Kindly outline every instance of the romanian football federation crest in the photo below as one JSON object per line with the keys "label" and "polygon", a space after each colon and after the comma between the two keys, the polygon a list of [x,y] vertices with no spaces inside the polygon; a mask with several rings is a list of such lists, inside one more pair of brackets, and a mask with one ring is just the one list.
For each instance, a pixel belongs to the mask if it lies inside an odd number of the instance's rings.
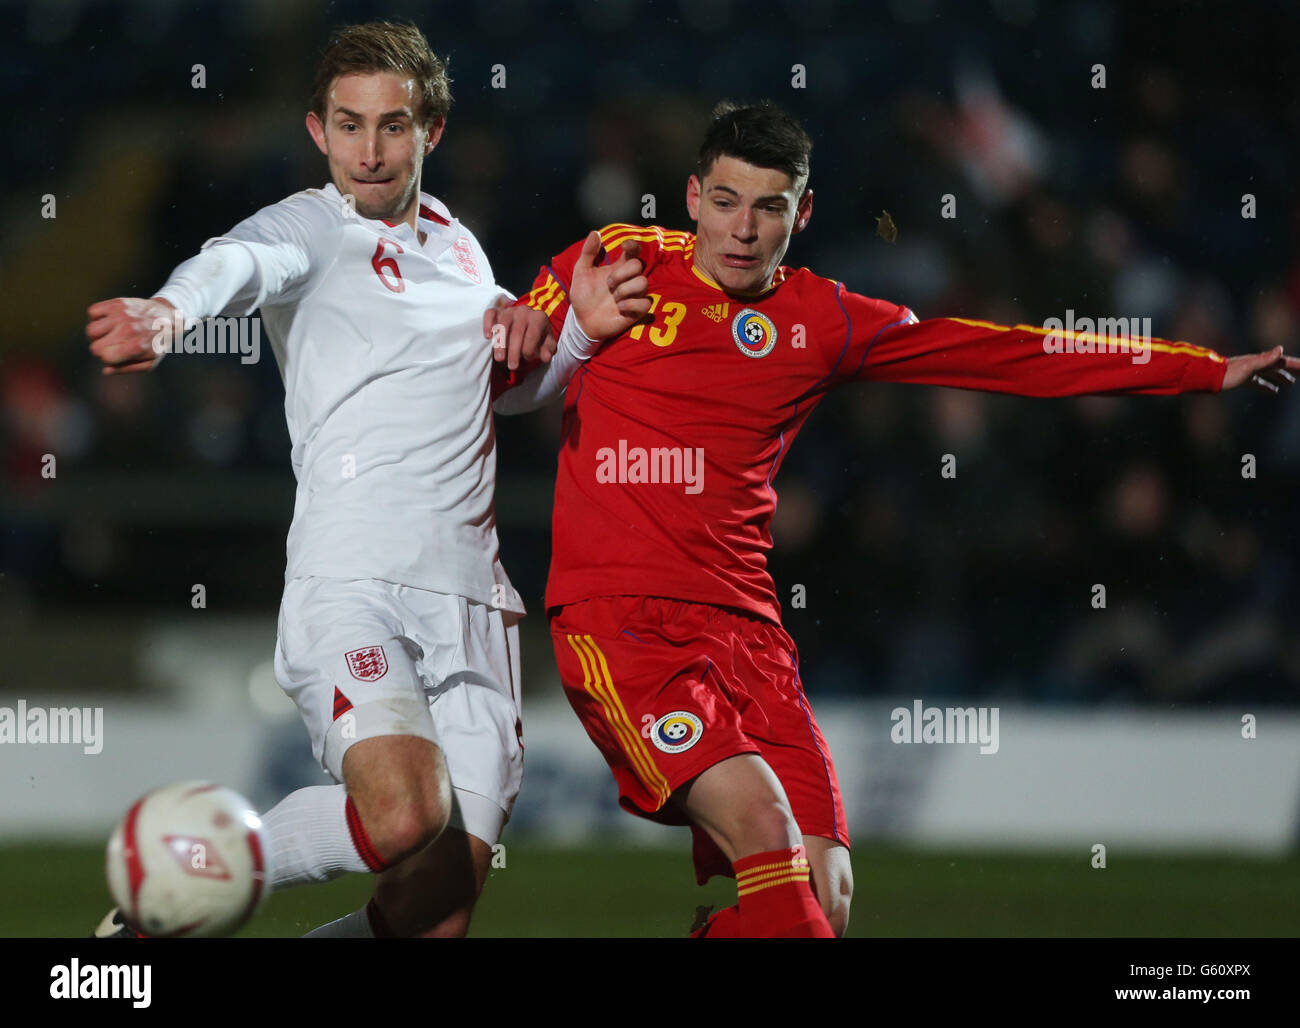
{"label": "romanian football federation crest", "polygon": [[365,682],[375,681],[381,678],[387,673],[388,666],[382,646],[373,646],[347,652],[345,656],[350,672],[355,679]]}
{"label": "romanian football federation crest", "polygon": [[481,278],[472,246],[466,237],[460,235],[453,246],[453,253],[461,268],[470,279],[477,284],[481,282]]}
{"label": "romanian football federation crest", "polygon": [[776,343],[777,331],[773,322],[763,314],[753,309],[745,308],[736,315],[732,322],[732,330],[733,338],[740,351],[749,357],[760,358],[770,353]]}
{"label": "romanian football federation crest", "polygon": [[675,754],[689,749],[697,743],[702,735],[703,727],[701,719],[694,714],[684,711],[675,711],[658,719],[651,728],[650,737],[653,744],[663,752]]}

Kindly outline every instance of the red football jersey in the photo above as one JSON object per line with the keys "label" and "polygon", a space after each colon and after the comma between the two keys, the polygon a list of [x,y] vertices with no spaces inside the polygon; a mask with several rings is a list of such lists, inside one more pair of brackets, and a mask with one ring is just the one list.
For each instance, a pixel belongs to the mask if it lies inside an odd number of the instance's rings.
{"label": "red football jersey", "polygon": [[[656,596],[743,609],[779,623],[779,605],[766,563],[776,496],[772,482],[801,425],[830,388],[855,379],[909,382],[1039,396],[1218,391],[1226,369],[1225,358],[1209,349],[1151,338],[1144,362],[1125,347],[1098,346],[1095,336],[953,318],[918,321],[907,307],[857,294],[806,269],[778,268],[768,291],[755,298],[729,296],[693,263],[694,234],[651,226],[611,225],[600,234],[609,253],[627,238],[641,242],[653,315],[603,346],[576,374],[567,389],[553,518],[553,552],[546,597],[548,609],[598,596],[631,595]],[[531,292],[518,301],[545,312],[559,334],[568,306],[567,288],[583,242],[579,240],[542,269]]]}

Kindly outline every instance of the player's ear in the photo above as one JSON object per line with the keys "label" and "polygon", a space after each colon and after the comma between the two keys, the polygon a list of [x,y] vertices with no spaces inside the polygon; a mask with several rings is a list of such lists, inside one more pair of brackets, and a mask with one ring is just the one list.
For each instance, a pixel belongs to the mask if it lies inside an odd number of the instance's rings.
{"label": "player's ear", "polygon": [[436,146],[440,140],[446,124],[445,117],[440,116],[430,125],[423,153],[427,156]]}
{"label": "player's ear", "polygon": [[692,174],[688,180],[686,194],[686,201],[688,213],[692,221],[698,221],[700,200],[702,191],[702,184],[697,175]]}
{"label": "player's ear", "polygon": [[813,190],[805,189],[796,208],[796,215],[791,234],[803,231],[807,226],[811,218],[813,206]]}
{"label": "player's ear", "polygon": [[306,116],[306,127],[313,140],[322,154],[328,155],[328,149],[326,143],[324,126],[320,119],[315,112],[311,111]]}

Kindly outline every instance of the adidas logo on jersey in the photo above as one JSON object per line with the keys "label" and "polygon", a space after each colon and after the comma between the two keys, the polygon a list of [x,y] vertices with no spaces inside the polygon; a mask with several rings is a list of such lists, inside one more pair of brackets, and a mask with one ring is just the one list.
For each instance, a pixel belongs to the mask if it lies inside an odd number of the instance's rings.
{"label": "adidas logo on jersey", "polygon": [[701,313],[712,320],[716,323],[720,323],[728,316],[729,308],[729,303],[719,303],[706,306],[702,309]]}

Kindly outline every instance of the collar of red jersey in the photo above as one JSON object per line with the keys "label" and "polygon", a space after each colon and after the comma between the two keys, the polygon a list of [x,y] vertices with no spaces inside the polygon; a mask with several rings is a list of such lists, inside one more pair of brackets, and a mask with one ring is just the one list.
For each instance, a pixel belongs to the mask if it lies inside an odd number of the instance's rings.
{"label": "collar of red jersey", "polygon": [[691,271],[700,279],[711,287],[738,301],[760,299],[773,291],[786,277],[788,269],[784,266],[778,266],[775,270],[770,284],[759,292],[751,294],[735,294],[725,289],[711,277],[699,268],[698,263],[691,257],[690,264]]}

